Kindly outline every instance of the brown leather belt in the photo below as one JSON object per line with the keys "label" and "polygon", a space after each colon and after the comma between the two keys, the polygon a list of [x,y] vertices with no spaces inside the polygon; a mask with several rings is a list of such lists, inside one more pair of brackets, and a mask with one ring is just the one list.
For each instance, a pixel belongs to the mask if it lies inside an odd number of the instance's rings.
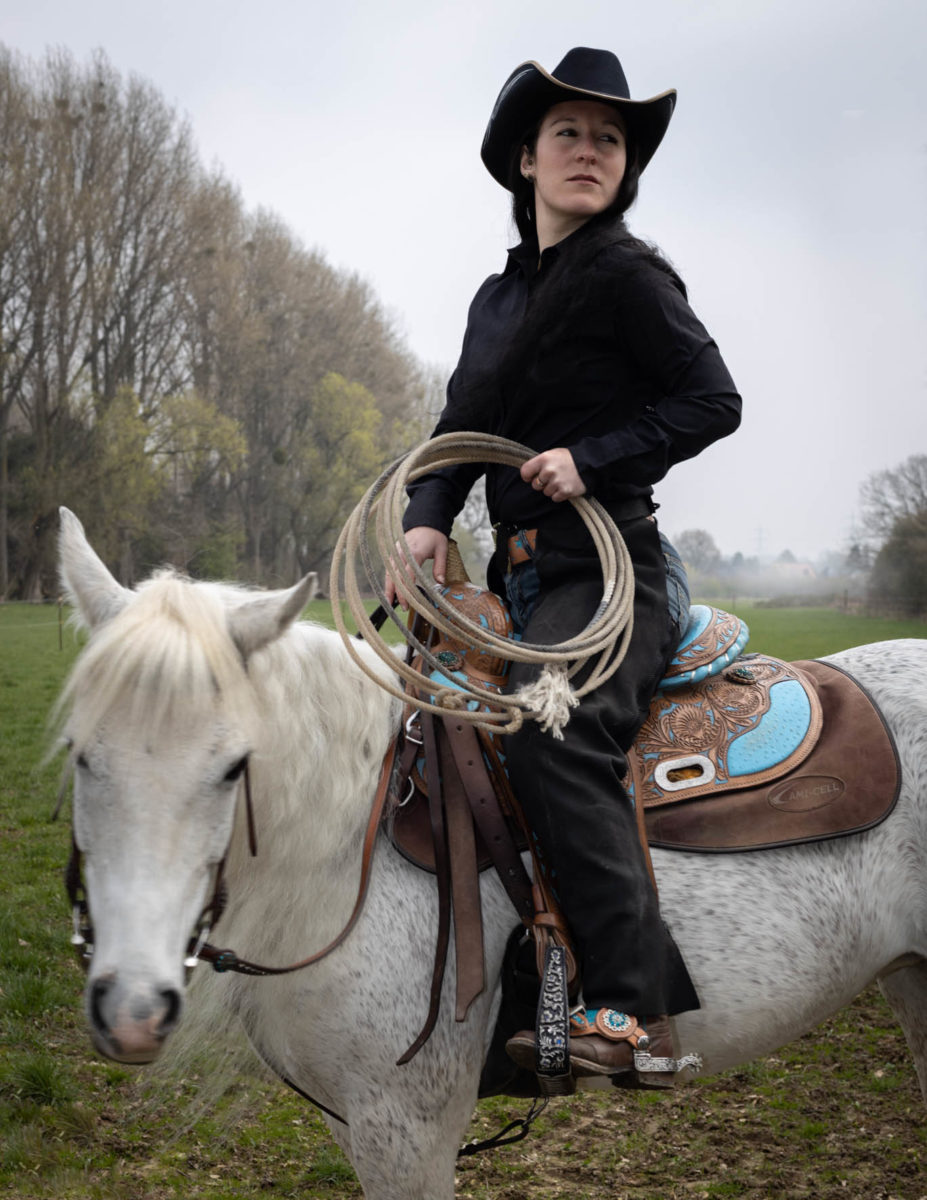
{"label": "brown leather belt", "polygon": [[528,530],[520,530],[507,539],[507,550],[509,565],[516,566],[533,559],[536,544],[538,531],[536,528]]}
{"label": "brown leather belt", "polygon": [[[501,524],[496,527],[497,531],[497,546],[501,546],[502,539],[508,530],[515,529],[514,533],[505,540],[509,568],[517,566],[531,560],[534,556],[539,529],[519,529],[511,524]],[[648,516],[653,521],[654,505],[648,496],[636,496],[617,501],[613,501],[605,505],[607,513],[619,526],[626,522]]]}

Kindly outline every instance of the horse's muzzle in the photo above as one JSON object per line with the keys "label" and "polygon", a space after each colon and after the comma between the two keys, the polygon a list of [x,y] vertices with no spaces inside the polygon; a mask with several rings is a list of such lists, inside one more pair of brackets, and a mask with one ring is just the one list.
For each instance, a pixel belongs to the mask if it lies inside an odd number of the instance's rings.
{"label": "horse's muzzle", "polygon": [[170,984],[126,989],[114,973],[97,977],[88,984],[86,1003],[94,1046],[107,1057],[123,1063],[145,1064],[158,1057],[168,1036],[178,1025],[183,1005],[182,993]]}

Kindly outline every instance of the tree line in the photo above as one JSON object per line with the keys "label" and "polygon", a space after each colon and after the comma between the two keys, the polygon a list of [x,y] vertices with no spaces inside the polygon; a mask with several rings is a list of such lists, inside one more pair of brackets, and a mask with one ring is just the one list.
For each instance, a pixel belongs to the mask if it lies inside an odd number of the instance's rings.
{"label": "tree line", "polygon": [[358,275],[335,270],[268,211],[248,212],[234,183],[200,162],[190,129],[152,85],[136,77],[123,78],[100,51],[83,64],[59,50],[37,65],[0,46],[0,598],[34,598],[54,592],[53,545],[57,506],[64,503],[80,515],[98,548],[126,584],[161,562],[170,561],[195,575],[239,577],[258,583],[289,582],[303,571],[324,566],[347,513],[382,466],[420,437],[440,402],[437,374],[413,358],[370,286]]}
{"label": "tree line", "polygon": [[878,546],[872,559],[870,594],[876,601],[891,604],[907,615],[927,615],[927,454],[913,454],[893,468],[873,472],[861,487],[861,499],[866,529]]}
{"label": "tree line", "polygon": [[[335,270],[268,211],[247,212],[237,187],[219,171],[202,166],[188,125],[147,81],[119,75],[102,51],[83,63],[58,50],[37,65],[0,46],[0,598],[34,598],[55,593],[53,542],[58,505],[74,508],[110,565],[127,585],[164,561],[198,575],[280,584],[326,564],[346,516],[371,479],[392,458],[426,434],[441,403],[439,374],[413,358],[370,286],[356,274]],[[870,596],[922,612],[927,594],[927,455],[916,454],[897,467],[871,475],[861,489],[864,535],[845,565],[857,578],[865,573]],[[679,538],[691,566],[715,574],[721,556],[705,531],[688,531]],[[483,511],[478,503],[461,536],[479,525]],[[735,573],[751,563],[731,561]]]}
{"label": "tree line", "polygon": [[758,558],[749,559],[739,552],[726,560],[709,532],[693,528],[674,536],[674,544],[686,564],[694,586],[704,594],[776,595],[790,591],[800,595],[836,598],[864,600],[868,611],[888,615],[927,616],[927,454],[913,454],[896,466],[871,473],[860,487],[861,526],[845,553],[833,552],[818,564],[818,572],[806,570],[787,549],[772,563],[761,563]]}

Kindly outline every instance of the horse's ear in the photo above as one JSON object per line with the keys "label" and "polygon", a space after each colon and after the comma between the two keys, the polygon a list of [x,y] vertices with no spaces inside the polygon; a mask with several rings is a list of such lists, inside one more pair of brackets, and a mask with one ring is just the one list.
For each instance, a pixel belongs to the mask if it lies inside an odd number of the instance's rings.
{"label": "horse's ear", "polygon": [[317,591],[317,576],[315,572],[311,572],[292,588],[248,597],[231,610],[228,617],[230,634],[245,659],[257,650],[279,637],[300,615]]}
{"label": "horse's ear", "polygon": [[60,507],[59,512],[59,571],[62,584],[68,599],[74,606],[84,624],[93,628],[112,618],[130,602],[133,594],[118,583],[89,544],[80,520],[68,508]]}

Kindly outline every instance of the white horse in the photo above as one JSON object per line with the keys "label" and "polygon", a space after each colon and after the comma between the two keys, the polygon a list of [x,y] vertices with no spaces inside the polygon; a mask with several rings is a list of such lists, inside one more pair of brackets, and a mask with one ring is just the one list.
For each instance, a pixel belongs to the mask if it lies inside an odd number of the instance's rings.
{"label": "white horse", "polygon": [[[210,892],[212,871],[228,849],[229,906],[214,939],[244,957],[284,965],[326,944],[341,928],[353,906],[364,828],[383,756],[398,721],[395,701],[354,666],[336,634],[296,620],[310,591],[306,580],[287,592],[258,593],[160,575],[132,592],[119,586],[87,543],[77,517],[62,509],[60,551],[64,583],[91,635],[64,693],[63,724],[75,769],[74,831],[83,854],[95,942],[85,995],[93,1041],[104,1054],[130,1063],[153,1060],[181,1017],[186,943]],[[809,1030],[877,978],[905,1032],[927,1097],[927,641],[910,640],[859,647],[833,657],[865,685],[882,709],[897,742],[904,784],[888,820],[868,832],[823,843],[754,853],[715,855],[654,852],[663,912],[686,958],[704,1007],[677,1020],[681,1051],[701,1053],[707,1071],[720,1071],[769,1052]],[[266,1064],[346,1120],[328,1122],[360,1178],[367,1200],[452,1200],[456,1151],[467,1130],[499,1000],[499,964],[516,915],[492,872],[482,878],[488,987],[461,1024],[454,1021],[454,973],[451,953],[437,1028],[409,1065],[395,1065],[424,1022],[438,910],[434,880],[410,865],[381,836],[365,908],[346,942],[314,967],[274,978],[212,977]],[[242,820],[235,821],[237,779],[250,756],[260,852],[251,859]]]}

